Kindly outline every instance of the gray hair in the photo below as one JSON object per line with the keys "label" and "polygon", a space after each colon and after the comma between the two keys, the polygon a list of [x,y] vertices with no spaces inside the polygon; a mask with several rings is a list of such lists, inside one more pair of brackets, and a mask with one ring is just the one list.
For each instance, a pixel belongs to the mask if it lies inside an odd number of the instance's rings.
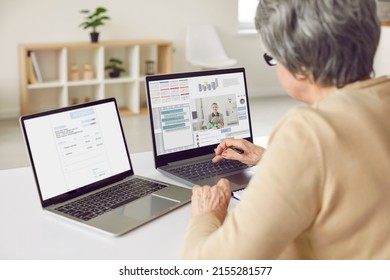
{"label": "gray hair", "polygon": [[373,71],[373,62],[380,35],[380,25],[376,11],[376,0],[260,0],[257,9],[255,20],[255,24],[264,46],[277,61],[283,65],[293,74],[302,74],[311,78],[323,86],[334,85],[340,88],[349,83],[369,76]]}

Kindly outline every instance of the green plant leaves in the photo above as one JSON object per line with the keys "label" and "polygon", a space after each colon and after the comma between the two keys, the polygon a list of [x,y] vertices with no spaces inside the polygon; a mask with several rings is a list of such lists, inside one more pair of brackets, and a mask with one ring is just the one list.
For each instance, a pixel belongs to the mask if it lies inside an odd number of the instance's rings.
{"label": "green plant leaves", "polygon": [[92,32],[96,32],[96,28],[105,24],[105,21],[109,20],[111,18],[105,15],[101,15],[106,12],[107,12],[107,9],[103,7],[99,7],[92,13],[88,10],[81,10],[80,13],[87,14],[89,15],[85,18],[85,21],[80,24],[79,27],[81,27],[84,29],[92,28]]}

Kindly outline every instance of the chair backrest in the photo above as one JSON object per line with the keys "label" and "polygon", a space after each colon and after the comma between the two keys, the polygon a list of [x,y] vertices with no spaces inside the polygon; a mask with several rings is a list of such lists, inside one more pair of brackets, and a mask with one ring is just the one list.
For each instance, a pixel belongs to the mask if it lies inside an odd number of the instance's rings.
{"label": "chair backrest", "polygon": [[225,50],[215,29],[212,25],[206,24],[195,24],[187,26],[186,39],[186,57],[187,61],[194,65],[198,65],[202,66],[202,64],[207,62],[214,61],[226,61],[231,60],[226,54]]}

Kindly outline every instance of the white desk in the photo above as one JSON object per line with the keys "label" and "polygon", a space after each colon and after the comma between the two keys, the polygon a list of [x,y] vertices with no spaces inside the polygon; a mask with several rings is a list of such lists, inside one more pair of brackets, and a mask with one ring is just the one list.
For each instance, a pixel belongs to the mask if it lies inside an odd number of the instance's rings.
{"label": "white desk", "polygon": [[[0,259],[131,259],[144,260],[159,259],[179,259],[181,242],[190,214],[190,204],[186,205],[120,237],[112,237],[52,215],[42,210],[31,167],[15,169],[0,170]],[[176,183],[154,169],[153,158],[151,152],[131,154],[132,163],[136,174],[146,176],[167,182]],[[266,147],[267,137],[256,138],[254,142]]]}

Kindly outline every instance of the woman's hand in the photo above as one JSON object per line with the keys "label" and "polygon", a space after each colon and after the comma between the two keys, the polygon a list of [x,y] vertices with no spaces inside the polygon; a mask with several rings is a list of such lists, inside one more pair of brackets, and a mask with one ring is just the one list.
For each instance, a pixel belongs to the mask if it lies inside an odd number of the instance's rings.
{"label": "woman's hand", "polygon": [[[242,139],[224,139],[217,147],[215,150],[215,156],[212,161],[214,162],[218,162],[224,159],[237,160],[248,165],[254,166],[259,162],[262,156],[265,151],[265,149],[250,142],[246,140]],[[238,152],[237,149],[241,151],[242,152]]]}
{"label": "woman's hand", "polygon": [[224,220],[227,214],[227,209],[230,201],[231,195],[230,182],[226,179],[220,179],[217,184],[212,187],[208,185],[202,186],[197,185],[193,187],[192,192],[192,216],[196,216],[205,213],[212,213],[223,223]]}

